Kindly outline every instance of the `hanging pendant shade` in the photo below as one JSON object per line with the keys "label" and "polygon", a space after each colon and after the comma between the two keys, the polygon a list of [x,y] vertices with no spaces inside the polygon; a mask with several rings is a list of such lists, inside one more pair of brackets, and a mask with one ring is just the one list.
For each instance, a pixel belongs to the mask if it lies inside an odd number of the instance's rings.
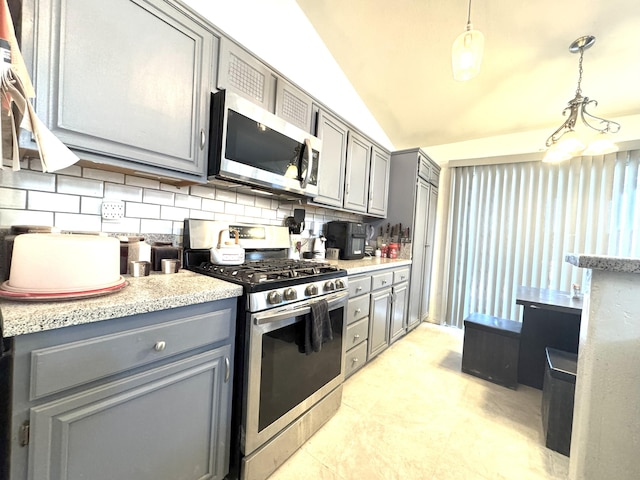
{"label": "hanging pendant shade", "polygon": [[484,49],[484,36],[480,31],[471,29],[471,24],[468,24],[466,30],[458,36],[454,42],[452,50],[452,66],[454,79],[460,81],[465,81],[473,78],[479,73]]}

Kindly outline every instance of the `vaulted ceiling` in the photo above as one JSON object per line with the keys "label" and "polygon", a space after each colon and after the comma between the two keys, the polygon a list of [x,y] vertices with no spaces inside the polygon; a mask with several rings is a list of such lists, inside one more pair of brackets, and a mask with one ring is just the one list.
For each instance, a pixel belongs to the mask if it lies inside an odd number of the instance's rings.
{"label": "vaulted ceiling", "polygon": [[396,148],[446,144],[493,136],[548,128],[550,133],[563,122],[562,110],[575,93],[578,77],[578,55],[569,53],[570,42],[583,35],[594,35],[597,43],[584,54],[583,95],[598,100],[598,106],[592,112],[607,119],[640,114],[640,51],[637,40],[640,27],[640,2],[636,0],[474,0],[471,9],[472,24],[485,35],[485,50],[481,72],[476,78],[466,82],[453,81],[451,69],[451,46],[456,37],[466,26],[468,3],[464,0],[296,0],[368,108]]}

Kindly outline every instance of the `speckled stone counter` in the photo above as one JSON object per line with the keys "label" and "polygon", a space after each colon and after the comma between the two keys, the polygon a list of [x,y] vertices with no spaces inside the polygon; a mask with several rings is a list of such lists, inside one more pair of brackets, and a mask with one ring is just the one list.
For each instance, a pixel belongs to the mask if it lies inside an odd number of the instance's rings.
{"label": "speckled stone counter", "polygon": [[579,254],[567,254],[564,259],[569,263],[580,268],[585,268],[615,272],[626,273],[633,273],[640,274],[640,258],[593,255]]}
{"label": "speckled stone counter", "polygon": [[362,273],[389,268],[397,267],[405,265],[411,265],[411,260],[401,259],[393,259],[373,257],[366,257],[359,260],[326,260],[327,262],[337,266],[342,269],[346,269],[349,275]]}
{"label": "speckled stone counter", "polygon": [[48,302],[0,301],[0,311],[2,315],[4,337],[8,337],[121,317],[142,313],[158,311],[171,308],[207,302],[240,296],[243,290],[241,286],[181,269],[177,274],[163,274],[155,272],[146,277],[138,277],[124,276],[130,284],[118,292],[103,296],[80,300]]}

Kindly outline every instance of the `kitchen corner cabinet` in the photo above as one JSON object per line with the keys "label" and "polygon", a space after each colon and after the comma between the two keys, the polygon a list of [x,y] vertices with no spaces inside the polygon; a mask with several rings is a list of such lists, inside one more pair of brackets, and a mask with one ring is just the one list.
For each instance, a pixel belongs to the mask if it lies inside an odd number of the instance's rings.
{"label": "kitchen corner cabinet", "polygon": [[134,479],[222,479],[228,473],[233,345],[235,330],[235,301],[230,299],[16,337],[13,384],[12,451],[11,480]]}
{"label": "kitchen corner cabinet", "polygon": [[412,329],[429,316],[429,298],[431,287],[431,275],[437,204],[439,175],[440,169],[420,148],[395,152],[391,156],[388,214],[387,218],[391,224],[399,223],[410,228],[412,233],[411,252],[412,266],[409,287],[408,331]]}
{"label": "kitchen corner cabinet", "polygon": [[176,179],[201,182],[206,180],[206,168],[209,103],[219,39],[189,11],[169,0],[53,0],[45,2],[23,0],[22,49],[36,89],[35,109],[38,115],[54,134],[82,159],[123,169]]}

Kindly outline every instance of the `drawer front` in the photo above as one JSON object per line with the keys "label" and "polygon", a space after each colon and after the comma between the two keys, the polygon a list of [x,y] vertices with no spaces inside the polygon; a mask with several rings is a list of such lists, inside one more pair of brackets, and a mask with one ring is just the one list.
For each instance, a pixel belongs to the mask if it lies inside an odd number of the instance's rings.
{"label": "drawer front", "polygon": [[389,271],[390,272],[386,272],[372,275],[372,290],[378,290],[376,289],[387,287],[391,285],[393,281],[393,272]]}
{"label": "drawer front", "polygon": [[348,303],[347,314],[347,325],[348,325],[369,315],[369,308],[370,304],[368,294],[360,297],[349,299]]}
{"label": "drawer front", "polygon": [[430,180],[431,172],[431,166],[427,159],[419,155],[418,175],[425,180],[428,181]]}
{"label": "drawer front", "polygon": [[31,355],[31,375],[30,396],[32,400],[98,379],[156,361],[173,355],[227,339],[231,333],[231,315],[229,309],[221,311],[197,315],[165,323],[94,338],[33,351]]}
{"label": "drawer front", "polygon": [[366,341],[360,344],[356,347],[348,351],[345,358],[345,376],[347,377],[352,374],[360,368],[366,363],[367,345]]}
{"label": "drawer front", "polygon": [[367,339],[368,333],[368,318],[363,318],[347,327],[346,344],[346,348],[350,349]]}
{"label": "drawer front", "polygon": [[353,297],[371,292],[371,277],[368,275],[364,276],[358,277],[349,277],[349,296]]}
{"label": "drawer front", "polygon": [[393,272],[393,283],[395,284],[407,281],[409,280],[409,274],[410,270],[408,266],[407,268],[405,268],[399,269]]}

